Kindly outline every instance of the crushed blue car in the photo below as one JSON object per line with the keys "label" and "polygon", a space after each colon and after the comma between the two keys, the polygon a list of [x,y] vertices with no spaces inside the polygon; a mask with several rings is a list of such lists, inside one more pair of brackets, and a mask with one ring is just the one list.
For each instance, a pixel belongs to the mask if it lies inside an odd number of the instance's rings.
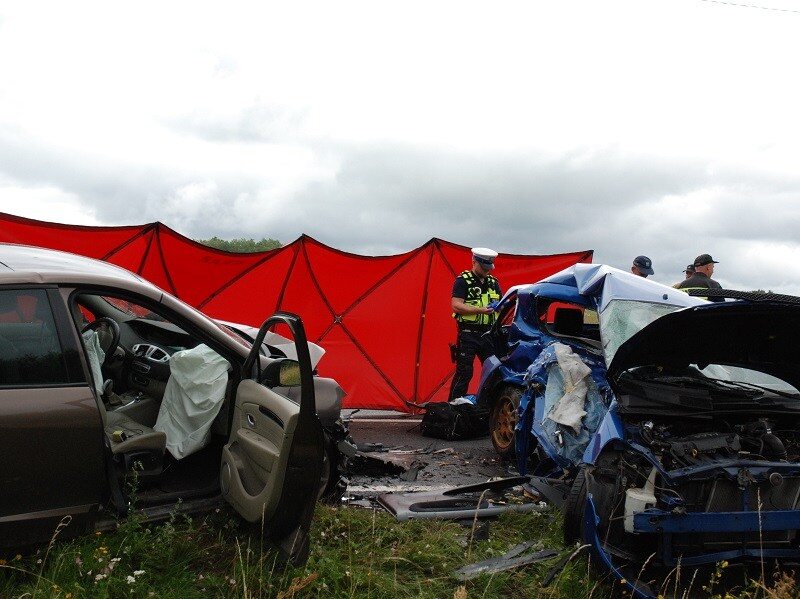
{"label": "crushed blue car", "polygon": [[478,402],[516,387],[519,401],[513,441],[519,473],[531,475],[532,487],[563,510],[565,541],[589,545],[593,562],[611,573],[622,587],[637,597],[655,597],[679,567],[694,570],[719,563],[796,566],[800,559],[800,298],[739,293],[739,300],[714,303],[607,266],[580,264],[535,284],[509,291],[499,309],[505,318],[493,331],[499,353],[484,365]]}

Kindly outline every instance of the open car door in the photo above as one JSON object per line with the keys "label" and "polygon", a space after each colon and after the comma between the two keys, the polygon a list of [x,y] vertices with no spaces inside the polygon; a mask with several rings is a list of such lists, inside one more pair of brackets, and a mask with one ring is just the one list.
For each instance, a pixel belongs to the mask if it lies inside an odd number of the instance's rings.
{"label": "open car door", "polygon": [[[313,376],[305,332],[300,318],[294,314],[278,312],[262,324],[243,369],[243,378],[236,390],[233,419],[229,440],[223,449],[220,478],[223,496],[247,521],[260,524],[264,534],[295,566],[305,563],[309,550],[308,536],[323,464],[323,430],[316,414]],[[259,354],[266,333],[275,324],[286,324],[292,332],[296,346],[298,361],[285,358],[269,359]],[[296,388],[300,387],[299,404],[274,389]]]}

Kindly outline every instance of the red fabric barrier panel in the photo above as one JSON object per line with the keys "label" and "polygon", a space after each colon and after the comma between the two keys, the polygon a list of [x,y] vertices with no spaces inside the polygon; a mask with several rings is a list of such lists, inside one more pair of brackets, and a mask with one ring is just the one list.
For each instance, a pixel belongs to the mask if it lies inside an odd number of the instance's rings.
{"label": "red fabric barrier panel", "polygon": [[[257,326],[278,308],[301,315],[309,338],[328,350],[319,367],[320,375],[335,378],[347,393],[344,407],[409,410],[407,402],[446,401],[454,368],[447,344],[455,340],[455,326],[449,306],[454,277],[471,266],[470,249],[435,238],[408,253],[390,256],[361,256],[333,249],[305,235],[278,250],[243,255],[212,249],[186,238],[159,222],[137,226],[113,227],[85,227],[42,222],[0,213],[0,240],[68,251],[114,263],[137,273],[214,318]],[[514,285],[532,283],[578,262],[592,262],[592,250],[544,256],[500,254],[496,262],[496,274],[504,291]],[[478,366],[470,389],[474,391],[479,370]]]}

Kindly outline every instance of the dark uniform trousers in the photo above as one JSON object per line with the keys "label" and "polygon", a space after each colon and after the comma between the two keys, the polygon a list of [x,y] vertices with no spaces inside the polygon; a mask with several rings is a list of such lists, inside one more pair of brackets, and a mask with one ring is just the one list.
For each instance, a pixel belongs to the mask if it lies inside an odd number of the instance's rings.
{"label": "dark uniform trousers", "polygon": [[489,338],[483,334],[489,330],[488,326],[484,328],[473,325],[459,325],[458,334],[458,349],[455,372],[452,382],[449,396],[449,400],[464,396],[467,392],[469,383],[472,379],[474,359],[477,356],[481,362],[494,353]]}

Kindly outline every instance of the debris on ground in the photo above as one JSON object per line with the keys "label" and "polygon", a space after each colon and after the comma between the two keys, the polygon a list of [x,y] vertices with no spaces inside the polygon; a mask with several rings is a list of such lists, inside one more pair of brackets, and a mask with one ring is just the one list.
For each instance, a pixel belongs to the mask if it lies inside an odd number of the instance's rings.
{"label": "debris on ground", "polygon": [[555,578],[566,566],[570,561],[589,548],[588,543],[579,547],[574,551],[566,553],[551,569],[541,582],[541,587],[546,587],[550,585]]}
{"label": "debris on ground", "polygon": [[[420,460],[417,454],[404,454],[388,452],[363,452],[359,451],[356,455],[349,459],[347,472],[377,477],[402,475],[413,468],[417,472],[426,466],[427,462]],[[416,479],[416,473],[413,479],[405,479],[412,480]]]}
{"label": "debris on ground", "polygon": [[464,527],[469,529],[469,533],[462,539],[458,542],[465,548],[469,546],[472,541],[483,541],[489,539],[491,528],[491,519],[482,519],[476,520],[473,516],[473,518],[458,520],[457,523]]}
{"label": "debris on ground", "polygon": [[377,502],[399,521],[414,519],[450,519],[455,520],[494,517],[506,511],[543,511],[547,507],[543,504],[526,498],[521,489],[521,485],[528,480],[527,477],[514,477],[454,488],[443,491],[431,491],[396,493],[384,493],[378,496]]}
{"label": "debris on ground", "polygon": [[525,542],[514,547],[501,557],[489,559],[465,566],[455,571],[455,576],[462,581],[470,580],[482,574],[492,574],[517,568],[526,565],[546,560],[557,555],[557,551],[550,549],[544,549],[525,555],[519,555],[534,546],[534,542]]}
{"label": "debris on ground", "polygon": [[356,448],[357,446],[358,451],[365,452],[386,451],[382,443],[356,443]]}
{"label": "debris on ground", "polygon": [[424,464],[415,464],[410,467],[404,472],[400,474],[399,478],[404,481],[411,482],[416,481],[418,476],[419,470],[424,467]]}
{"label": "debris on ground", "polygon": [[451,447],[445,447],[447,448],[442,448],[431,452],[433,453],[431,454],[435,455],[447,453],[448,454],[454,454],[455,450]]}

